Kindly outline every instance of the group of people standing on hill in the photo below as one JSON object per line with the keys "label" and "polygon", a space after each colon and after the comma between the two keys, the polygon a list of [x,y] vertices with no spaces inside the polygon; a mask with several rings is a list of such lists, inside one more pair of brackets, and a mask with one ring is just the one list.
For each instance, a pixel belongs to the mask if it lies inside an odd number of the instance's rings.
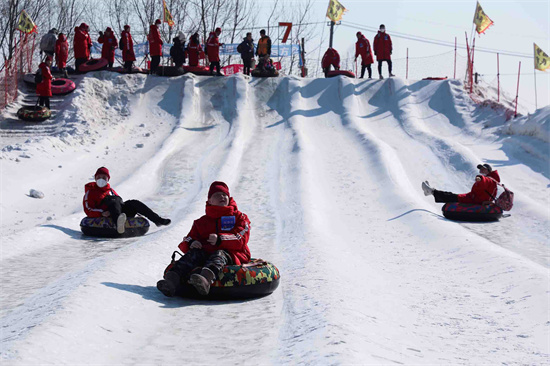
{"label": "group of people standing on hill", "polygon": [[[366,69],[368,72],[368,77],[372,79],[372,70],[371,65],[374,63],[373,50],[378,62],[378,68],[379,78],[383,80],[382,71],[382,63],[385,62],[388,64],[388,72],[390,77],[394,76],[392,72],[392,66],[391,55],[393,50],[391,38],[386,32],[385,25],[381,24],[378,32],[374,39],[373,45],[372,49],[368,39],[359,31],[356,33],[357,39],[356,45],[355,62],[360,55],[361,59],[361,74],[360,78],[364,78]],[[340,68],[340,57],[337,51],[330,47],[325,53],[321,62],[323,71],[326,77],[332,65],[338,71]]]}

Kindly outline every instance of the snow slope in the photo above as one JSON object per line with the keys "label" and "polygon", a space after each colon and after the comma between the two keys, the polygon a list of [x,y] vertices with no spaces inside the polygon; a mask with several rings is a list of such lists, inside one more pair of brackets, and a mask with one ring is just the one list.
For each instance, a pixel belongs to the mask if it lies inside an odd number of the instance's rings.
{"label": "snow slope", "polygon": [[[541,137],[548,125],[548,108],[522,119],[525,130],[509,124],[489,108],[475,107],[457,80],[431,81],[276,78],[254,80],[242,75],[220,78],[186,76],[169,79],[99,72],[85,78],[54,122],[56,129],[46,136],[22,136],[6,125],[2,126],[1,279],[1,355],[3,364],[218,364],[474,364],[547,364],[549,351],[548,312],[550,188],[548,140]],[[155,286],[178,243],[203,211],[207,190],[212,180],[225,180],[240,208],[252,220],[251,250],[254,256],[270,260],[281,270],[281,286],[270,296],[250,301],[212,302],[163,297]],[[138,198],[174,221],[168,228],[152,228],[144,238],[100,240],[80,236],[82,187],[102,164],[110,168],[112,185],[125,199]],[[454,223],[441,217],[440,206],[421,193],[420,182],[426,178],[439,189],[468,192],[480,161],[492,164],[516,196],[511,216],[492,224]],[[27,196],[30,188],[45,192],[42,201]]]}

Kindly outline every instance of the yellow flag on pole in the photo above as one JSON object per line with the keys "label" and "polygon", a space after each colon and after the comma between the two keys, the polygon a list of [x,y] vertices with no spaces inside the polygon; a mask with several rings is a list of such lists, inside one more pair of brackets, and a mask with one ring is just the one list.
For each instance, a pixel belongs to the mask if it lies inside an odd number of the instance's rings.
{"label": "yellow flag on pole", "polygon": [[37,27],[25,10],[22,10],[18,20],[17,27],[16,29],[20,30],[21,32],[29,34],[29,33],[36,32]]}
{"label": "yellow flag on pole", "polygon": [[535,44],[534,43],[534,47],[535,69],[543,71],[545,71],[550,68],[550,57],[539,47]]}
{"label": "yellow flag on pole", "polygon": [[486,15],[478,1],[477,4],[473,22],[476,26],[476,30],[478,34],[484,33],[490,26],[494,24],[492,20]]}
{"label": "yellow flag on pole", "polygon": [[169,11],[165,1],[163,0],[164,16],[164,22],[169,23],[167,24],[171,27],[175,24],[172,18],[170,11]]}
{"label": "yellow flag on pole", "polygon": [[344,12],[348,10],[337,0],[329,0],[329,3],[326,15],[328,18],[335,22],[340,21],[342,17]]}

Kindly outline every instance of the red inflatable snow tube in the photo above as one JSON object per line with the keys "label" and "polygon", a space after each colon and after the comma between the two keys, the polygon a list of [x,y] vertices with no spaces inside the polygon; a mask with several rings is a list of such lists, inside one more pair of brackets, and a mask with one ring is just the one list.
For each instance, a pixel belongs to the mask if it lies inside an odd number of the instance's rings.
{"label": "red inflatable snow tube", "polygon": [[446,203],[442,208],[443,215],[450,220],[478,222],[483,222],[496,221],[503,216],[503,210],[499,207],[493,204],[487,205],[483,205],[460,203]]}
{"label": "red inflatable snow tube", "polygon": [[340,75],[345,76],[352,78],[355,78],[355,74],[353,72],[346,70],[333,70],[328,72],[326,77],[328,78],[338,76]]}
{"label": "red inflatable snow tube", "polygon": [[74,91],[76,87],[75,83],[72,80],[63,78],[57,78],[53,80],[52,79],[51,87],[52,95],[64,95],[70,93]]}
{"label": "red inflatable snow tube", "polygon": [[427,77],[425,78],[421,79],[423,80],[445,80],[448,78],[446,77]]}
{"label": "red inflatable snow tube", "polygon": [[186,65],[182,67],[186,73],[192,73],[196,75],[210,75],[210,71],[209,67],[205,66],[192,66]]}
{"label": "red inflatable snow tube", "polygon": [[79,71],[84,73],[86,72],[95,71],[103,69],[107,67],[108,63],[107,59],[103,58],[99,58],[101,59],[91,59],[79,66]]}

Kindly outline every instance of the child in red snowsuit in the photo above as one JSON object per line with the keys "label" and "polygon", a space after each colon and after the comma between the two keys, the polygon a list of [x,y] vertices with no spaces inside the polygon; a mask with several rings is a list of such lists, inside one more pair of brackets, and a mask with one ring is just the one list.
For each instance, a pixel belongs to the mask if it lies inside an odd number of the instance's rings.
{"label": "child in red snowsuit", "polygon": [[322,65],[321,65],[324,73],[326,78],[330,70],[331,65],[332,66],[336,69],[334,70],[339,70],[340,68],[340,57],[338,53],[335,49],[331,48],[328,48],[324,55],[322,59]]}
{"label": "child in red snowsuit", "polygon": [[118,48],[118,42],[111,28],[107,26],[105,33],[99,32],[98,43],[103,44],[102,49],[102,58],[107,59],[109,68],[112,68],[114,63],[115,57],[115,49]]}
{"label": "child in red snowsuit", "polygon": [[52,79],[53,79],[50,68],[52,63],[52,59],[51,56],[47,56],[44,62],[39,65],[39,71],[42,76],[42,81],[36,85],[36,92],[39,97],[39,105],[50,109],[50,97],[52,96],[51,85]]}
{"label": "child in red snowsuit", "polygon": [[[250,221],[246,215],[238,210],[236,202],[230,196],[228,187],[225,183],[217,181],[211,184],[208,194],[208,200],[206,204],[206,214],[194,222],[190,232],[178,246],[185,254],[165,275],[163,280],[158,281],[157,287],[164,295],[171,297],[175,295],[182,281],[186,281],[195,287],[202,296],[209,293],[211,283],[217,278],[225,265],[238,265],[248,263],[250,259],[250,251],[247,244],[250,233]],[[190,275],[195,267],[202,267],[201,273]]]}
{"label": "child in red snowsuit", "polygon": [[66,38],[63,33],[59,33],[58,38],[56,42],[55,51],[56,63],[59,71],[64,73],[66,79],[68,76],[66,70],[65,71],[67,60],[68,60],[69,46]]}

